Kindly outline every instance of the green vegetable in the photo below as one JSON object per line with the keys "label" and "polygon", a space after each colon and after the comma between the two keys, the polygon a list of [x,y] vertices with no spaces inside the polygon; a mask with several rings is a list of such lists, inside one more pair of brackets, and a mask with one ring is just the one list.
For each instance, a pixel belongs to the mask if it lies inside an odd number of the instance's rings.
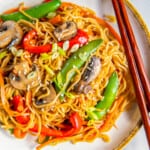
{"label": "green vegetable", "polygon": [[114,101],[118,90],[119,84],[119,80],[116,72],[114,72],[111,76],[107,85],[104,92],[104,96],[102,100],[98,102],[96,106],[94,108],[90,108],[87,112],[88,115],[90,119],[97,120],[99,120],[103,118],[109,110],[112,105]]}
{"label": "green vegetable", "polygon": [[40,55],[40,59],[45,60],[51,59],[49,58],[51,57],[50,54],[46,53],[41,53]]}
{"label": "green vegetable", "polygon": [[18,57],[22,56],[23,52],[23,49],[19,49],[19,50],[16,48],[12,46],[11,48],[10,46],[10,51],[11,51],[13,55]]}
{"label": "green vegetable", "polygon": [[37,140],[38,143],[41,144],[42,144],[49,140],[49,136],[43,135],[42,134],[40,135],[39,136]]}
{"label": "green vegetable", "polygon": [[45,16],[50,19],[56,16],[56,12],[51,12],[47,14],[49,15]]}
{"label": "green vegetable", "polygon": [[35,71],[31,71],[27,76],[27,79],[35,78],[36,74],[36,72]]}
{"label": "green vegetable", "polygon": [[[25,9],[25,13],[26,13],[32,17],[35,18],[41,18],[45,16],[50,12],[53,12],[60,6],[61,2],[60,0],[52,0],[52,1],[45,3],[43,3],[34,7],[30,8],[26,10]],[[17,21],[21,19],[27,20],[31,20],[29,18],[24,15],[20,12],[13,12],[15,13],[1,15],[0,18],[5,21],[8,20],[12,20]]]}
{"label": "green vegetable", "polygon": [[9,134],[13,134],[14,130],[15,129],[11,128],[7,130],[11,133]]}
{"label": "green vegetable", "polygon": [[69,92],[65,92],[65,94],[68,98],[73,99],[76,97],[71,93]]}
{"label": "green vegetable", "polygon": [[66,56],[66,52],[61,48],[59,48],[58,51],[60,55],[65,56]]}
{"label": "green vegetable", "polygon": [[1,53],[0,51],[0,59],[3,59],[7,54],[7,52],[6,51],[2,51]]}
{"label": "green vegetable", "polygon": [[54,83],[57,90],[58,91],[62,91],[62,93],[65,92],[66,89],[71,80],[76,73],[76,71],[72,69],[75,68],[80,69],[85,63],[88,59],[91,54],[95,52],[102,42],[102,39],[97,39],[99,40],[94,40],[92,41],[80,48],[67,60],[62,69],[57,75],[55,79],[54,78]]}

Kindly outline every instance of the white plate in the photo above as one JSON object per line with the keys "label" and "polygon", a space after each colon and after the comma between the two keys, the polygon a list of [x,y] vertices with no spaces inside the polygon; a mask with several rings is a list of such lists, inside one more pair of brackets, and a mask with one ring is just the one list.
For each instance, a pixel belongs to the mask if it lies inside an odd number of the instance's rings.
{"label": "white plate", "polygon": [[[140,113],[136,104],[135,103],[128,112],[124,112],[118,119],[116,123],[117,127],[117,130],[116,128],[112,128],[109,133],[111,140],[109,143],[105,143],[100,139],[95,140],[93,143],[80,143],[74,144],[74,145],[68,142],[60,144],[54,147],[52,146],[45,147],[44,150],[81,150],[85,149],[92,150],[109,150],[118,149],[125,145],[129,139],[131,139],[135,133],[139,128],[141,125]],[[135,11],[129,1],[128,3],[127,1],[127,9],[130,17],[131,23],[135,32],[135,37],[136,35],[138,45],[141,51],[141,52],[144,62],[146,70],[150,78],[150,67],[148,64],[148,58],[150,58],[150,49],[149,51],[150,42],[148,39],[148,31],[143,21],[139,16],[139,14]],[[0,133],[0,149],[10,150],[35,150],[36,143],[34,142],[34,138],[30,136],[28,136],[23,140],[19,140],[12,137],[4,131],[1,128]],[[111,0],[92,0],[94,1],[88,0],[74,0],[73,2],[77,4],[88,7],[96,11],[97,15],[101,17],[102,17],[106,14],[110,14],[113,15],[114,13],[113,8],[111,2]],[[13,7],[18,6],[19,3],[24,1],[26,6],[27,4],[28,6],[37,4],[41,2],[41,0],[6,0],[4,1],[0,0],[0,13],[8,9]],[[143,7],[148,6],[149,2],[147,0],[147,6],[146,3],[142,3]],[[116,29],[117,30],[118,30],[116,24],[112,24]],[[71,2],[73,1],[70,0],[66,0]],[[144,25],[144,30],[143,28]]]}

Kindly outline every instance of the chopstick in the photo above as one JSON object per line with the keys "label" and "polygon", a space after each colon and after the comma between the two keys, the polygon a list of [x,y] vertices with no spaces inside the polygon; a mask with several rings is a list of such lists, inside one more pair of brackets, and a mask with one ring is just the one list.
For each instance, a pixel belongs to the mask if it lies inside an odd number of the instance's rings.
{"label": "chopstick", "polygon": [[120,9],[122,12],[122,13],[124,20],[124,24],[125,24],[129,39],[131,42],[132,49],[133,53],[137,66],[139,72],[141,72],[140,77],[141,80],[144,86],[143,86],[145,93],[148,98],[147,100],[148,106],[147,106],[150,111],[150,85],[149,81],[145,72],[143,61],[142,61],[139,49],[137,45],[133,31],[131,28],[132,28],[130,23],[128,17],[124,4],[122,0],[117,1],[119,2]]}
{"label": "chopstick", "polygon": [[123,0],[112,0],[113,5],[117,19],[118,24],[124,47],[128,62],[130,71],[132,76],[136,93],[137,101],[141,114],[142,120],[145,130],[149,146],[150,148],[150,120],[149,116],[150,104],[150,84],[148,78],[144,69],[144,64],[143,64],[141,56],[134,36],[132,28],[130,24],[124,2]]}

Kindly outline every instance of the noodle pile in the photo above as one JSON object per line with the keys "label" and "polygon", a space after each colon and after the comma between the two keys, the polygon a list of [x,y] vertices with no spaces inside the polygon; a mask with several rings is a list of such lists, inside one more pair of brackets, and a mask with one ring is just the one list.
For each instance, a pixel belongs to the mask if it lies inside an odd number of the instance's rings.
{"label": "noodle pile", "polygon": [[[109,137],[104,132],[108,131],[113,126],[115,126],[115,120],[118,118],[119,114],[127,108],[128,104],[135,99],[135,95],[132,82],[130,75],[126,58],[123,47],[108,24],[96,17],[94,12],[88,9],[69,3],[62,3],[60,7],[57,11],[57,15],[60,15],[63,22],[68,21],[74,21],[79,29],[81,29],[88,33],[89,37],[89,41],[100,38],[104,41],[94,55],[100,58],[102,66],[100,73],[97,78],[93,80],[90,84],[93,90],[86,94],[77,94],[72,90],[74,85],[80,80],[82,72],[84,71],[84,67],[80,70],[76,70],[77,73],[75,77],[72,81],[67,91],[71,96],[66,97],[61,101],[59,93],[54,100],[47,104],[42,105],[36,105],[34,100],[39,100],[50,94],[50,90],[48,87],[48,83],[52,83],[53,79],[61,69],[64,63],[71,55],[69,51],[64,55],[62,55],[57,52],[49,52],[45,54],[36,55],[24,50],[22,46],[14,47],[12,48],[21,54],[13,54],[13,50],[9,51],[5,50],[7,54],[4,58],[0,59],[0,63],[1,73],[4,77],[4,88],[1,87],[0,110],[0,119],[1,127],[7,130],[11,129],[18,128],[23,132],[27,132],[36,124],[38,124],[38,131],[37,136],[40,135],[42,125],[55,129],[59,129],[66,119],[68,119],[70,114],[75,111],[78,112],[84,121],[83,126],[78,134],[68,137],[60,138],[50,137],[48,141],[42,144],[38,147],[39,149],[48,144],[54,145],[63,141],[71,141],[75,143],[79,141],[86,141],[90,142],[97,138],[101,138],[106,141],[109,141]],[[103,98],[103,92],[111,75],[115,70],[118,75],[120,84],[116,99],[111,109],[103,120],[95,121],[87,120],[87,109],[96,105],[98,101]],[[34,63],[38,66],[41,79],[39,85],[33,88],[29,88],[26,90],[18,90],[11,85],[8,75],[14,65],[26,61],[31,65]],[[36,29],[38,36],[38,45],[43,45],[48,43],[57,42],[56,37],[52,34],[55,27],[46,17],[40,20],[32,18],[32,23],[21,19],[18,23],[19,23],[25,33],[32,29]],[[20,95],[24,98],[26,109],[22,112],[17,112],[12,109],[12,100],[15,95]],[[13,118],[20,115],[29,115],[31,120],[26,124],[20,124]],[[52,72],[48,72],[46,67],[50,68]],[[24,13],[21,6],[20,8],[20,12]]]}

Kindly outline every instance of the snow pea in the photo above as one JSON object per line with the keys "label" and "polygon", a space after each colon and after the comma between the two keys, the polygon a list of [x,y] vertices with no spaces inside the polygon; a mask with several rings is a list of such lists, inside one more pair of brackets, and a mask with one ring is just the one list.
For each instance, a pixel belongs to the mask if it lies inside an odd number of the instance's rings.
{"label": "snow pea", "polygon": [[110,109],[112,105],[115,100],[117,93],[119,85],[119,80],[116,72],[113,72],[113,73],[109,79],[108,83],[104,91],[104,95],[102,100],[100,100],[94,108],[90,108],[87,112],[88,115],[90,119],[97,120],[99,120],[103,118],[109,110]]}
{"label": "snow pea", "polygon": [[61,71],[59,72],[54,80],[55,87],[58,92],[61,91],[65,92],[66,89],[71,80],[74,76],[76,73],[76,71],[72,69],[74,68],[79,69],[85,64],[85,63],[88,59],[90,55],[94,53],[99,47],[102,42],[102,39],[99,39],[91,41],[86,45],[85,45],[77,50],[65,63]]}
{"label": "snow pea", "polygon": [[[32,7],[26,10],[25,9],[25,13],[26,13],[32,17],[35,18],[41,18],[48,14],[49,12],[53,12],[60,6],[61,2],[60,0],[52,0],[49,2],[43,3],[39,5]],[[8,20],[12,20],[17,21],[21,19],[27,20],[31,21],[31,20],[20,12],[13,12],[15,13],[5,14],[1,15],[0,18],[5,21]]]}

